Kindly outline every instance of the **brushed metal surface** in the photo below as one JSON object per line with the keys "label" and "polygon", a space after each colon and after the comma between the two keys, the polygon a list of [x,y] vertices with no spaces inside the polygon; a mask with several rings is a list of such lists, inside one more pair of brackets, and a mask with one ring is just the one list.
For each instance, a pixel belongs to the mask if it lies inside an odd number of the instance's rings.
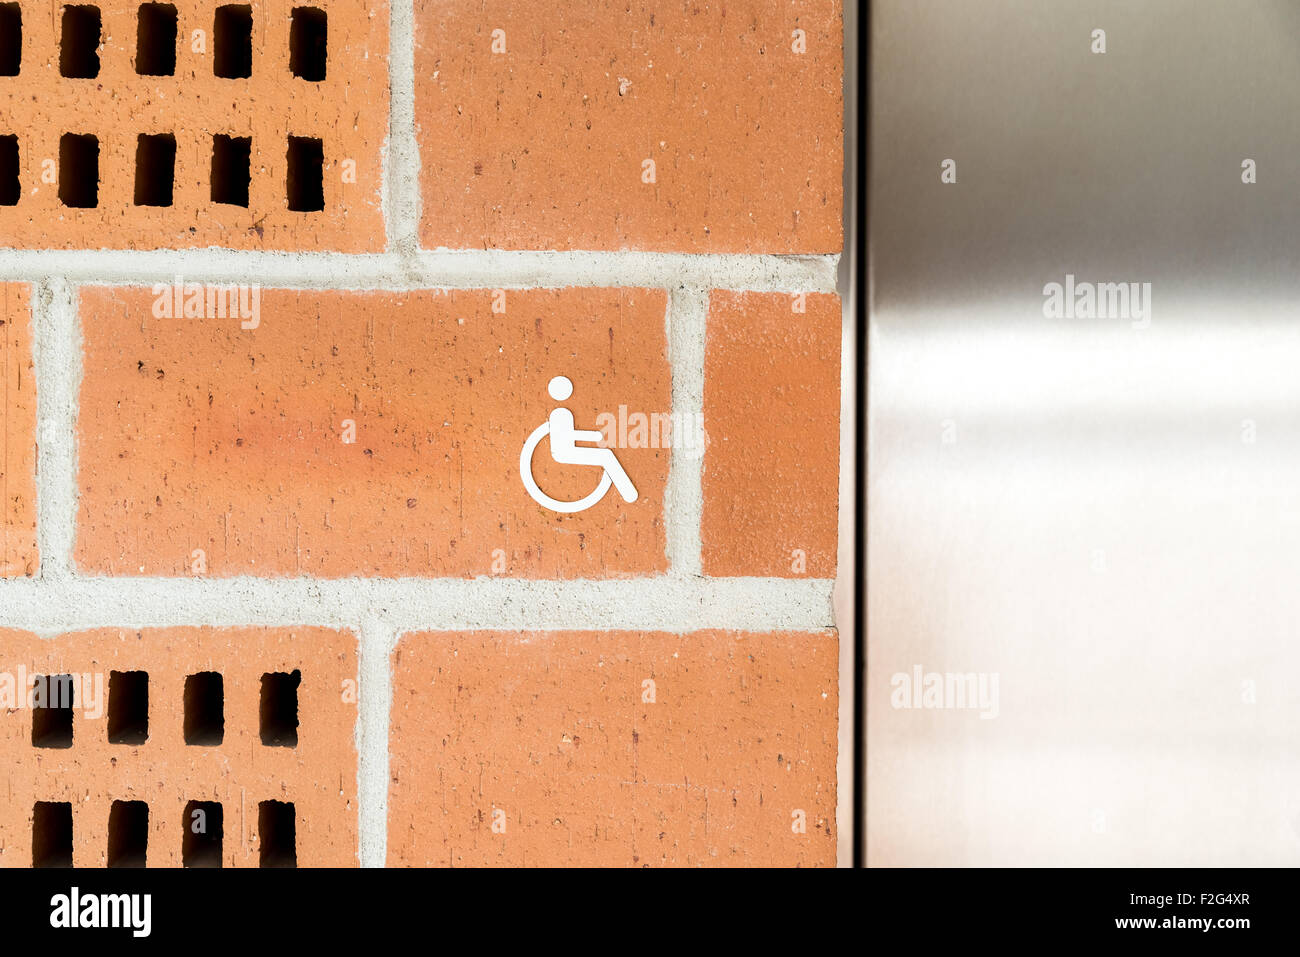
{"label": "brushed metal surface", "polygon": [[[867,701],[867,859],[869,864],[1300,864],[1300,2],[960,0],[880,0],[872,5],[870,67]],[[1045,315],[1045,285],[1080,283],[1150,283],[1148,314]],[[917,668],[926,673],[983,676],[997,707],[899,706]],[[956,183],[940,182],[943,160],[956,160]],[[1105,30],[1106,53],[1092,53],[1094,29]],[[1242,182],[1245,159],[1255,160],[1257,183]]]}

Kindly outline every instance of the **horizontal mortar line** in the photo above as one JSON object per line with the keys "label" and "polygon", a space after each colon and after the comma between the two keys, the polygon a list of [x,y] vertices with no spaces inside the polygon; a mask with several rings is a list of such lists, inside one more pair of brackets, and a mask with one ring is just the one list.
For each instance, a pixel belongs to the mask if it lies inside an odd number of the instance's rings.
{"label": "horizontal mortar line", "polygon": [[49,636],[63,631],[105,627],[222,626],[327,626],[354,629],[369,616],[398,630],[649,630],[683,632],[702,629],[815,631],[832,626],[832,579],[728,578],[663,578],[607,580],[433,579],[75,578],[52,581],[13,579],[0,581],[0,627],[18,628]]}
{"label": "horizontal mortar line", "polygon": [[0,250],[0,280],[36,281],[56,275],[80,284],[145,285],[174,281],[177,275],[194,282],[255,283],[265,287],[401,290],[429,288],[557,288],[571,286],[617,286],[671,288],[686,285],[758,291],[799,292],[835,292],[839,255],[797,256],[762,254],[696,254],[653,252],[450,250],[369,254],[242,251],[209,248],[192,250]]}

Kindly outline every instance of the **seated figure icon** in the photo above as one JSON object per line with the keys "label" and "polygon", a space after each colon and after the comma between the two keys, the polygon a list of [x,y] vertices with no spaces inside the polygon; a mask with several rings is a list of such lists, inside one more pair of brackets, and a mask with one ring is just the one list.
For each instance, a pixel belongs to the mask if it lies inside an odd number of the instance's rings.
{"label": "seated figure icon", "polygon": [[[550,414],[547,421],[535,429],[523,446],[520,459],[520,472],[523,483],[530,496],[542,506],[557,512],[572,513],[583,511],[600,501],[612,485],[628,504],[637,500],[638,492],[612,449],[582,443],[596,443],[603,438],[601,431],[576,429],[573,412],[559,405]],[[560,464],[600,467],[603,474],[595,489],[585,497],[575,501],[560,501],[545,494],[537,484],[532,473],[532,459],[538,444],[549,434],[552,459]],[[573,393],[573,383],[563,375],[550,379],[547,393],[558,402],[566,401]]]}

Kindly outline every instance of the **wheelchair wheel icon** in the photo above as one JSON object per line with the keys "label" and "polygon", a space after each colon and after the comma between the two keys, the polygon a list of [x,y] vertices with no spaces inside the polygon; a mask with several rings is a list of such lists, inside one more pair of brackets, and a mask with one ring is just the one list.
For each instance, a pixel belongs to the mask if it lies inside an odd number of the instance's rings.
{"label": "wheelchair wheel icon", "polygon": [[611,487],[612,481],[609,471],[602,471],[600,481],[592,492],[579,500],[566,502],[555,499],[547,495],[537,484],[532,473],[532,459],[538,445],[550,432],[550,423],[548,420],[536,428],[526,441],[521,451],[520,464],[520,475],[528,494],[539,504],[548,509],[562,513],[576,513],[591,507],[601,500]]}

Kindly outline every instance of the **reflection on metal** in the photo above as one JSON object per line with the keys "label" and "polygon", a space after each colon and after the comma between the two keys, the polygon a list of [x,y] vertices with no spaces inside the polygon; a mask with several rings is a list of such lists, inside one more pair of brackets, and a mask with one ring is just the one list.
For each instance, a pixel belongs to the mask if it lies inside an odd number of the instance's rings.
{"label": "reflection on metal", "polygon": [[[874,864],[1300,864],[1300,493],[1300,3],[1193,0],[1045,3],[1040,0],[880,0],[872,5],[868,481],[867,863]],[[996,688],[996,716],[959,695]]]}

